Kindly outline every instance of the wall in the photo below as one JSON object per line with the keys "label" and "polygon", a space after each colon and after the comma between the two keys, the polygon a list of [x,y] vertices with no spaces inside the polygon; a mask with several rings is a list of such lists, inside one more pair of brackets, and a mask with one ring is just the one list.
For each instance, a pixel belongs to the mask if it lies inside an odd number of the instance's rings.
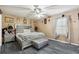
{"label": "wall", "polygon": [[44,20],[40,21],[36,21],[35,23],[37,24],[34,25],[38,27],[38,31],[41,32],[45,33],[47,37],[52,38],[53,36],[53,25],[52,27],[53,23],[52,24],[53,19],[51,17],[49,22],[48,20],[50,19],[47,19],[47,24],[44,24]]}
{"label": "wall", "polygon": [[[67,39],[66,37],[67,42],[69,42],[79,44],[79,26],[78,28],[79,24],[78,16],[79,10],[78,9],[74,9],[76,10],[73,10],[61,13],[63,14],[71,18],[69,18],[70,24],[70,35]],[[47,21],[47,24],[45,24],[41,22],[37,21],[35,26],[39,27],[38,28],[38,31],[45,33],[47,37],[51,38],[55,38],[55,32],[54,34],[55,30],[55,20],[57,19],[54,19],[58,17],[58,15],[53,15],[50,21]],[[65,41],[64,39],[63,41]],[[59,13],[59,15],[60,15],[60,14]],[[69,37],[70,37],[70,38],[69,39]],[[61,41],[62,41],[62,40],[61,39]]]}
{"label": "wall", "polygon": [[77,10],[73,10],[65,13],[65,15],[72,17],[71,18],[71,39],[70,39],[72,43],[74,43],[79,44],[79,21],[78,17],[79,9],[75,9]]}
{"label": "wall", "polygon": [[[24,21],[24,17],[19,17],[11,15],[3,14],[2,27],[4,28],[9,26],[10,23],[15,29],[15,25],[17,24],[21,24],[32,25],[33,29],[34,28],[33,21],[29,20],[31,19],[26,19],[25,17],[26,21],[26,23],[23,22],[23,19]],[[12,23],[9,22],[7,18],[5,21],[5,17],[13,18],[14,22]],[[8,22],[6,22],[7,19]]]}

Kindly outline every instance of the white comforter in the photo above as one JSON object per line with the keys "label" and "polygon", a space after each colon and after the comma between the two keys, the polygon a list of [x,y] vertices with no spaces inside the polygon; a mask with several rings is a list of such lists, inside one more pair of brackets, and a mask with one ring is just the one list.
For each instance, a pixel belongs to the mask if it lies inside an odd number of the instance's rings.
{"label": "white comforter", "polygon": [[[18,33],[17,32],[16,37],[18,36],[18,37],[22,36],[21,37],[25,38],[24,37],[27,39],[34,39],[38,38],[45,37],[45,34],[41,32],[29,32],[25,33]],[[24,39],[23,39],[21,40],[26,40]],[[20,35],[20,36],[19,36],[19,35]]]}

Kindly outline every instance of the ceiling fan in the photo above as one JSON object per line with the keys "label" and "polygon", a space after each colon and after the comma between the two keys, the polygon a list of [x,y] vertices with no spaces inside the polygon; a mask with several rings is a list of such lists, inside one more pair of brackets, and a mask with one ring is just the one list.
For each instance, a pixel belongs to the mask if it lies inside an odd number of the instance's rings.
{"label": "ceiling fan", "polygon": [[[42,10],[39,6],[40,5],[33,5],[33,7],[34,9],[29,13],[27,17],[30,18],[31,18],[34,19],[32,18],[39,19],[43,18],[47,16],[46,12]],[[29,15],[30,15],[30,16],[29,17]]]}

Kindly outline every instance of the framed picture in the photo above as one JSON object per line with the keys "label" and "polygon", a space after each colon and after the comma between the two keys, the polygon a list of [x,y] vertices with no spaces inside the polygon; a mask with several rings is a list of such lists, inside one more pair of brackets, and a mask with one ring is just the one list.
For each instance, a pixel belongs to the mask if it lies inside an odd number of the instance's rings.
{"label": "framed picture", "polygon": [[9,23],[14,23],[14,18],[9,18]]}
{"label": "framed picture", "polygon": [[45,17],[44,22],[44,24],[47,24],[47,19]]}
{"label": "framed picture", "polygon": [[23,23],[26,24],[27,24],[27,19],[23,19]]}
{"label": "framed picture", "polygon": [[5,17],[4,21],[5,19],[5,23],[14,23],[14,18],[9,17]]}
{"label": "framed picture", "polygon": [[9,17],[5,17],[4,19],[5,23],[8,23],[9,21]]}

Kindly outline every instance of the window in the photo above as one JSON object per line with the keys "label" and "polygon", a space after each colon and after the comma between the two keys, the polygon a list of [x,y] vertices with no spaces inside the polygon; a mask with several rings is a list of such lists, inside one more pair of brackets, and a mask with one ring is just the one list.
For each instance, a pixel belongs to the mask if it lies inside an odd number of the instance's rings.
{"label": "window", "polygon": [[67,37],[68,28],[67,19],[69,18],[65,17],[61,17],[63,18],[58,18],[56,21],[56,34],[59,35],[66,35]]}

